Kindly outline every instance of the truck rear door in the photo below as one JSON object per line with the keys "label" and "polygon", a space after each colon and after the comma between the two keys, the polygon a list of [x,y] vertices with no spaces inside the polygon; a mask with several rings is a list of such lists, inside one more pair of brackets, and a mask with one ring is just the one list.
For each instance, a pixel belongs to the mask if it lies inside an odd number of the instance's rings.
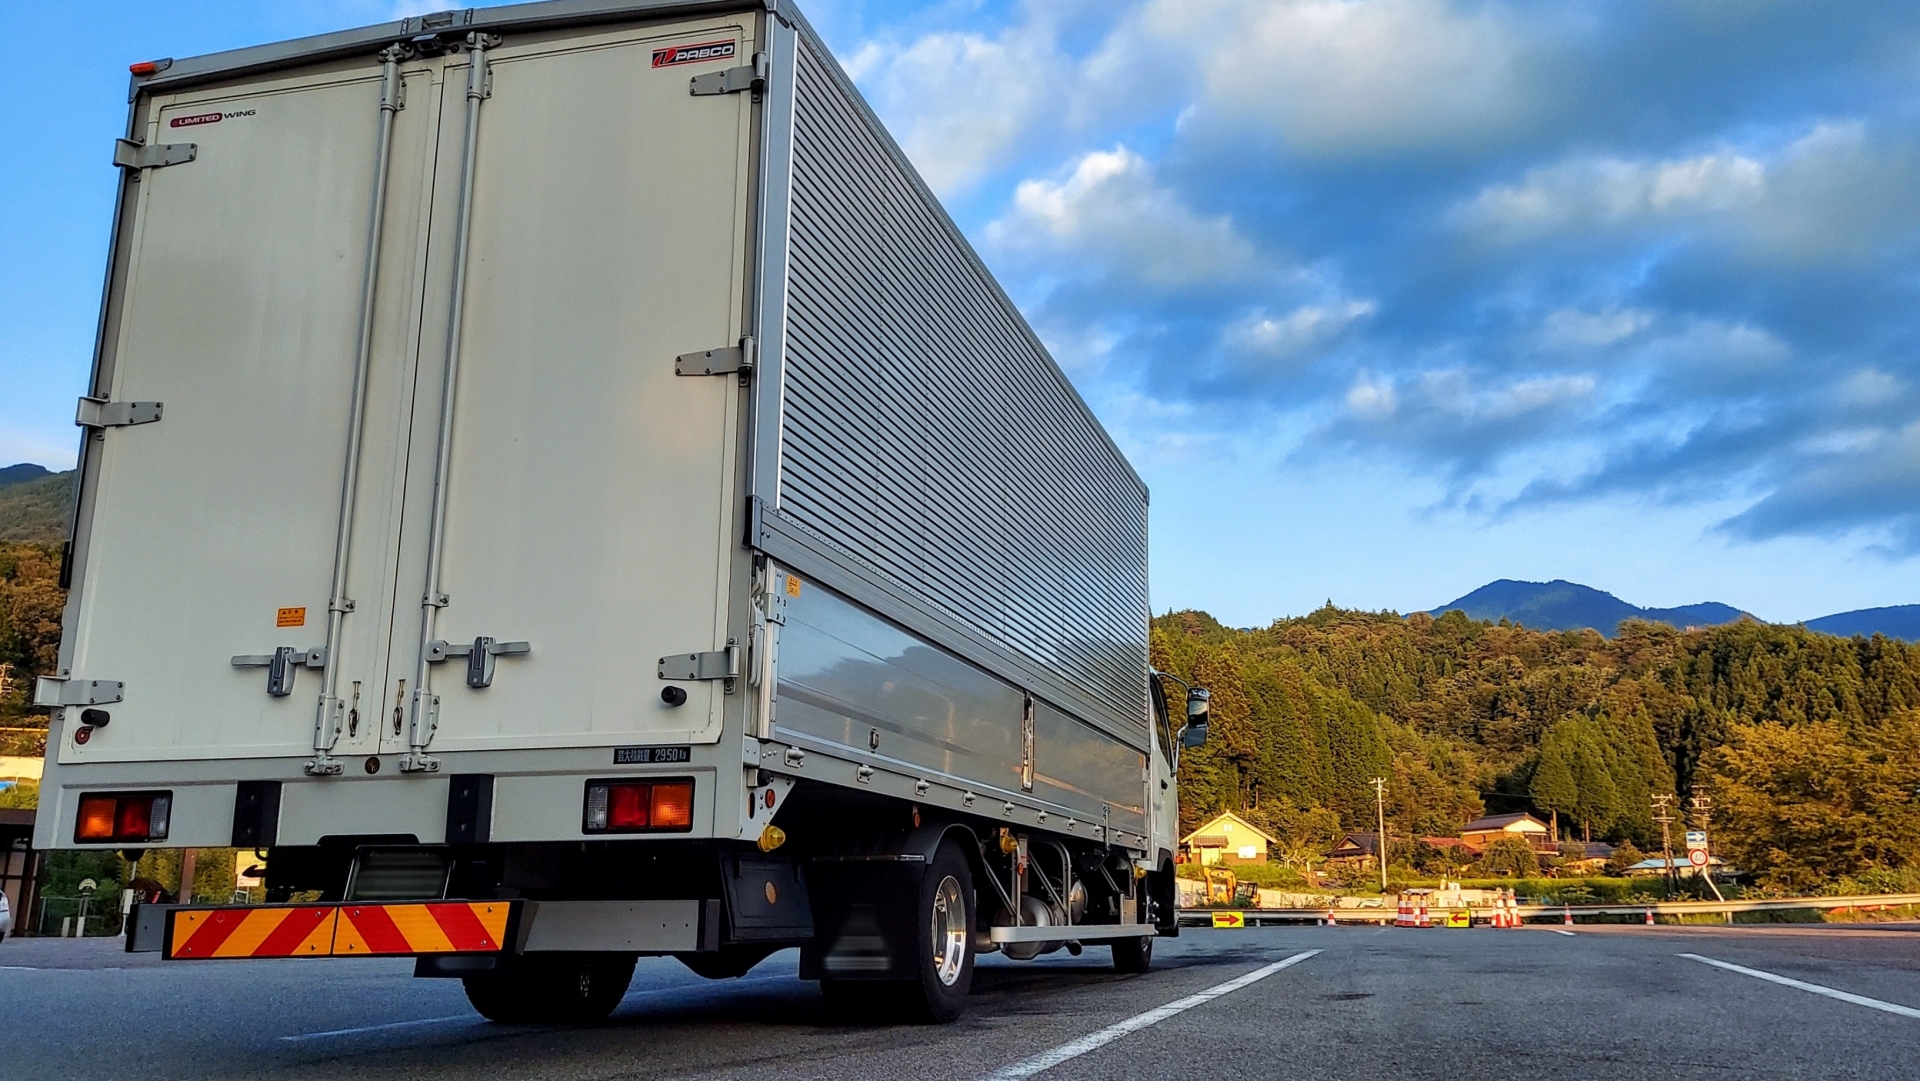
{"label": "truck rear door", "polygon": [[[124,682],[124,701],[106,706],[111,724],[77,739],[71,722],[61,758],[67,762],[276,756],[309,753],[323,665],[341,665],[347,686],[377,695],[387,659],[404,449],[410,420],[420,264],[426,238],[422,199],[438,132],[437,75],[427,66],[412,64],[403,77],[410,105],[395,114],[371,352],[354,561],[346,592],[359,606],[334,657],[315,656],[324,645],[362,311],[383,77],[378,64],[349,71],[262,78],[240,88],[185,90],[154,100],[141,135],[149,148],[192,144],[192,160],[139,168],[133,184],[101,395],[110,401],[88,451],[98,466],[88,494],[88,529],[70,663],[73,677]],[[268,656],[283,646],[301,655],[270,694],[268,667],[234,667],[233,657]],[[126,403],[161,403],[160,420],[116,425],[150,410]]]}
{"label": "truck rear door", "polygon": [[[725,650],[729,557],[739,544],[730,521],[741,388],[738,375],[676,375],[677,355],[738,345],[742,335],[747,252],[749,92],[690,94],[690,79],[748,64],[754,48],[745,26],[710,21],[673,32],[628,30],[522,44],[509,39],[489,52],[474,144],[463,283],[456,244],[437,244],[427,323],[435,337],[418,385],[401,563],[408,569],[392,646],[392,681],[426,674],[432,684],[403,743],[435,750],[710,741],[719,737],[721,695],[714,680],[677,681],[690,697],[677,707],[661,700],[660,657]],[[443,165],[435,192],[435,235],[459,233],[460,172]],[[438,152],[443,163],[462,160],[463,129],[450,94]],[[446,415],[441,362],[451,353],[453,406]],[[449,67],[448,86],[464,86],[466,68]],[[421,597],[442,594],[424,623]],[[444,481],[432,472],[444,455]]]}

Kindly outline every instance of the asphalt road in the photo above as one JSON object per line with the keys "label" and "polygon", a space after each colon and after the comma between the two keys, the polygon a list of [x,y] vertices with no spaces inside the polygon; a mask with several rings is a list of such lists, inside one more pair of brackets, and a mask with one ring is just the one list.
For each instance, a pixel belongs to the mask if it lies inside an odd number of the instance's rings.
{"label": "asphalt road", "polygon": [[816,986],[794,978],[796,953],[777,954],[740,981],[705,982],[669,959],[643,959],[627,1000],[607,1024],[580,1028],[497,1026],[473,1016],[456,982],[411,980],[409,963],[373,960],[171,963],[116,952],[114,941],[10,940],[0,945],[0,1070],[8,1079],[285,1078],[757,1078],[954,1079],[1263,1078],[1366,1079],[1909,1078],[1920,1076],[1920,926],[1851,929],[1578,927],[1571,936],[1540,927],[1509,931],[1318,928],[1189,932],[1159,944],[1154,971],[1139,977],[1113,975],[1104,948],[1022,964],[984,959],[967,1017],[946,1027],[847,1027],[828,1024]]}

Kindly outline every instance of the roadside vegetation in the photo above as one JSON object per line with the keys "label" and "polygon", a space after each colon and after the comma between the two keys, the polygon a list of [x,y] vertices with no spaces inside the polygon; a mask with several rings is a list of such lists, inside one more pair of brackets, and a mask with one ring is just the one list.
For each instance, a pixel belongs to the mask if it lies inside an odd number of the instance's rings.
{"label": "roadside vegetation", "polygon": [[1330,607],[1252,631],[1224,627],[1203,612],[1175,612],[1154,620],[1153,664],[1213,689],[1213,736],[1181,762],[1182,824],[1188,831],[1220,810],[1234,810],[1281,840],[1271,858],[1299,873],[1315,866],[1341,832],[1374,830],[1373,776],[1385,777],[1391,877],[1410,883],[1439,878],[1561,881],[1570,873],[1516,841],[1459,864],[1457,852],[1418,839],[1449,836],[1478,814],[1527,810],[1556,823],[1562,837],[1615,843],[1614,870],[1660,848],[1652,797],[1674,796],[1673,844],[1680,846],[1686,798],[1697,792],[1711,799],[1714,852],[1750,877],[1754,892],[1771,895],[1920,889],[1920,648],[1880,636],[1844,638],[1750,621],[1689,632],[1654,623],[1628,622],[1612,640],[1591,631],[1547,632],[1447,615],[1357,612]]}

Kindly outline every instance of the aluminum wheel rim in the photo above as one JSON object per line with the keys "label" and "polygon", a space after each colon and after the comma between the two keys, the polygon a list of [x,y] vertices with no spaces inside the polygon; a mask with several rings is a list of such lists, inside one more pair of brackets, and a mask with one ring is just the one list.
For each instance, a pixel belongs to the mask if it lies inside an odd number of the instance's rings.
{"label": "aluminum wheel rim", "polygon": [[956,877],[949,875],[942,880],[936,889],[931,912],[932,959],[936,975],[944,986],[953,986],[958,979],[965,959],[967,928],[960,887]]}

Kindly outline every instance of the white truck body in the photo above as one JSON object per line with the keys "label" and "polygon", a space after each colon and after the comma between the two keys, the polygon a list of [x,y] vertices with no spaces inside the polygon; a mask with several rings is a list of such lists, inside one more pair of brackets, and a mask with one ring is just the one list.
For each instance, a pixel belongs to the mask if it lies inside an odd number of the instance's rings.
{"label": "white truck body", "polygon": [[755,840],[799,785],[843,790],[1030,836],[1095,845],[1156,871],[1172,849],[1174,739],[1147,665],[1146,490],[798,12],[779,3],[561,1],[430,15],[336,35],[151,66],[134,79],[122,187],[83,441],[60,672],[36,691],[53,716],[37,845],[115,847],[79,836],[83,794],[165,789],[171,800],[164,846],[314,847],[331,843],[550,844],[583,840],[583,786],[595,779],[673,775],[695,781],[692,828],[635,843]]}

